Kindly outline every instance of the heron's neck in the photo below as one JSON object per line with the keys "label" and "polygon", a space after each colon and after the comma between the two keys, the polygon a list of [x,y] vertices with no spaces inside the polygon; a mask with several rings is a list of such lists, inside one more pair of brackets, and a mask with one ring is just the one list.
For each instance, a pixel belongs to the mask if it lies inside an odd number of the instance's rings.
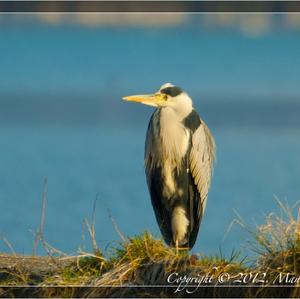
{"label": "heron's neck", "polygon": [[180,98],[174,103],[166,107],[160,109],[165,112],[169,111],[170,112],[177,117],[178,120],[181,121],[186,117],[192,112],[193,108],[192,100],[188,98],[184,97],[186,98]]}

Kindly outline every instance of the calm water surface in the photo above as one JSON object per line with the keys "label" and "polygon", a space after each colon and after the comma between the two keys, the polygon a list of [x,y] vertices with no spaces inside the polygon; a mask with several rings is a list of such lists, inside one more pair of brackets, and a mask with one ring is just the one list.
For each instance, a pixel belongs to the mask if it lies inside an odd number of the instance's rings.
{"label": "calm water surface", "polygon": [[[77,128],[43,128],[31,127],[1,128],[0,185],[1,218],[0,222],[1,234],[7,238],[18,252],[32,253],[33,236],[30,230],[38,229],[41,206],[41,198],[44,177],[48,179],[48,186],[45,233],[46,239],[54,246],[69,253],[74,253],[79,248],[89,248],[88,238],[82,239],[82,222],[84,218],[91,218],[93,203],[98,193],[96,225],[97,240],[102,247],[119,238],[109,218],[108,209],[124,234],[129,236],[149,229],[155,236],[159,236],[146,185],[143,167],[144,140],[147,123],[138,129],[130,126],[122,128],[93,127]],[[299,131],[285,130],[224,130],[213,130],[218,148],[217,154],[218,158],[206,212],[194,251],[209,253],[217,253],[219,248],[228,255],[233,248],[239,248],[247,237],[244,231],[235,226],[224,240],[224,235],[235,216],[233,208],[249,223],[261,223],[263,219],[262,214],[278,210],[274,199],[275,195],[292,203],[300,199],[299,188],[300,162],[298,158],[300,148]],[[0,251],[9,251],[2,242]]]}

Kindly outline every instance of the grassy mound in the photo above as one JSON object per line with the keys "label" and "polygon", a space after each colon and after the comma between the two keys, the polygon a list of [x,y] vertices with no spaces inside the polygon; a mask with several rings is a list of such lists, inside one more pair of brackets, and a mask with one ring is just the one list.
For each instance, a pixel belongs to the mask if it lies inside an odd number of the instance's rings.
{"label": "grassy mound", "polygon": [[186,251],[177,252],[173,249],[165,246],[162,240],[153,238],[150,233],[146,232],[138,236],[130,238],[110,247],[108,255],[104,256],[98,248],[94,247],[94,253],[86,253],[70,257],[29,257],[0,255],[0,296],[45,297],[300,297],[300,214],[296,219],[290,209],[280,203],[285,214],[285,218],[272,214],[266,217],[266,222],[254,231],[248,230],[253,238],[251,245],[256,254],[255,260],[250,262],[234,253],[228,258],[217,256],[191,255]]}

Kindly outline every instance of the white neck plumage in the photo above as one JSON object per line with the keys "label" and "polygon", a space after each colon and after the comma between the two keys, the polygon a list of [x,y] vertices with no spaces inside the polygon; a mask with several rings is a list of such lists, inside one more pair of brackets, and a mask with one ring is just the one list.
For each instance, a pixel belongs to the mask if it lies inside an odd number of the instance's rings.
{"label": "white neck plumage", "polygon": [[193,104],[191,99],[186,93],[182,93],[179,95],[170,102],[167,107],[162,108],[163,110],[165,109],[169,109],[173,110],[178,118],[180,121],[190,114],[192,112],[193,108]]}
{"label": "white neck plumage", "polygon": [[159,125],[160,129],[159,135],[161,143],[158,147],[161,151],[162,161],[172,161],[174,165],[165,164],[172,169],[176,166],[180,166],[183,158],[187,151],[190,137],[189,133],[185,128],[182,121],[191,113],[193,109],[192,100],[185,94],[181,94],[172,101],[166,106],[160,109]]}

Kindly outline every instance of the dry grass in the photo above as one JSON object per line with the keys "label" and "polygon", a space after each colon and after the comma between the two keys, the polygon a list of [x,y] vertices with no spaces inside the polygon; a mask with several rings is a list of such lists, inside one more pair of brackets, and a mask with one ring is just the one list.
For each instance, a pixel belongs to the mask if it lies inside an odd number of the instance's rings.
{"label": "dry grass", "polygon": [[257,268],[268,272],[269,278],[277,284],[280,284],[280,277],[290,277],[299,278],[294,284],[296,286],[290,295],[293,297],[300,297],[300,229],[300,211],[299,202],[297,203],[291,208],[287,205],[277,200],[281,208],[282,215],[277,215],[273,213],[266,217],[266,223],[258,228],[256,236],[257,244],[257,249],[259,256],[257,260]]}
{"label": "dry grass", "polygon": [[[300,297],[300,210],[300,202],[296,202],[292,207],[276,198],[276,200],[280,208],[280,214],[271,213],[265,217],[265,223],[261,225],[257,226],[255,230],[250,229],[239,217],[238,222],[250,234],[251,238],[248,244],[250,249],[255,253],[254,262],[252,259],[252,269],[259,273],[266,273],[266,278],[270,285],[282,287],[286,285],[292,287],[289,293],[281,293],[282,289],[278,288],[277,297],[283,295],[297,298]],[[268,288],[263,288],[258,291],[260,297],[267,297],[269,292]],[[295,278],[291,285],[284,277]]]}
{"label": "dry grass", "polygon": [[300,202],[297,202],[293,207],[289,207],[289,205],[276,199],[278,204],[280,207],[280,215],[273,213],[270,214],[265,217],[265,223],[259,226],[254,230],[249,229],[240,218],[238,222],[249,232],[252,239],[249,243],[250,249],[256,254],[255,267],[256,268],[264,269],[270,271],[284,271],[292,273],[296,275],[300,275]]}

